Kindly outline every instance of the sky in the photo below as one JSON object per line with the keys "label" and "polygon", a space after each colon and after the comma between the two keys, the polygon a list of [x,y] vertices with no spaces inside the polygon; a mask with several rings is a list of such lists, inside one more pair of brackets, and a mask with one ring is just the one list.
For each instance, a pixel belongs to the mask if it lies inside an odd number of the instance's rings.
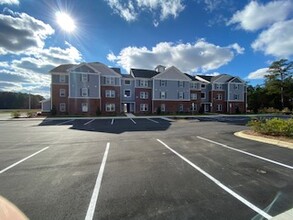
{"label": "sky", "polygon": [[81,0],[0,0],[0,91],[26,92],[42,95],[48,99],[50,92],[50,76],[49,71],[60,64],[88,62],[101,62],[112,67],[120,67],[123,73],[128,74],[131,68],[153,69],[160,64],[167,67],[175,66],[185,73],[209,75],[228,74],[240,77],[252,85],[263,84],[267,68],[273,61],[283,58],[293,60],[293,0],[260,0],[256,1],[242,0]]}

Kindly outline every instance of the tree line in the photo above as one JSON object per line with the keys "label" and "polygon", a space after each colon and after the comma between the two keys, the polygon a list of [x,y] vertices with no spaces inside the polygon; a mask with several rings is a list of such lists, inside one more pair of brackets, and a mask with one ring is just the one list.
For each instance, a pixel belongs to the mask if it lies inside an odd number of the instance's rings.
{"label": "tree line", "polygon": [[0,109],[30,109],[28,108],[35,109],[40,109],[41,107],[40,101],[45,99],[44,98],[44,97],[40,95],[34,95],[26,93],[22,93],[18,92],[19,93],[13,92],[9,92],[1,91],[0,94]]}
{"label": "tree line", "polygon": [[265,80],[264,85],[260,86],[261,85],[253,86],[249,85],[247,88],[248,104],[248,109],[256,113],[261,109],[266,108],[272,108],[280,110],[287,109],[292,111],[293,105],[293,62],[286,59],[282,59],[275,61],[269,66]]}

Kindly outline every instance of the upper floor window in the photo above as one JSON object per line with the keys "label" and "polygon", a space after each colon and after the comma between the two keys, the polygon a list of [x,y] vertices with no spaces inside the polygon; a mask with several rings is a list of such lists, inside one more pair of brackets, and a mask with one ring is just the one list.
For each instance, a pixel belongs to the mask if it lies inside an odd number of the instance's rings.
{"label": "upper floor window", "polygon": [[140,92],[140,99],[148,99],[148,92]]}
{"label": "upper floor window", "polygon": [[106,97],[110,98],[114,98],[115,96],[115,90],[106,90]]}
{"label": "upper floor window", "polygon": [[182,81],[178,81],[178,87],[184,87],[184,82]]}
{"label": "upper floor window", "polygon": [[160,80],[160,86],[165,87],[167,85],[167,81],[165,80]]}
{"label": "upper floor window", "polygon": [[83,97],[88,97],[88,88],[82,88],[81,95]]}
{"label": "upper floor window", "polygon": [[222,100],[222,94],[217,94],[216,96],[216,100]]}
{"label": "upper floor window", "polygon": [[161,99],[165,99],[166,97],[166,92],[165,91],[161,91],[160,93],[160,97]]}
{"label": "upper floor window", "polygon": [[191,93],[191,99],[193,100],[197,100],[197,93]]}
{"label": "upper floor window", "polygon": [[239,100],[239,96],[240,98],[239,94],[234,94],[234,100]]}
{"label": "upper floor window", "polygon": [[161,106],[161,111],[164,112],[166,111],[166,107],[165,104],[161,104],[160,108]]}
{"label": "upper floor window", "polygon": [[221,104],[217,104],[216,109],[218,111],[222,111],[222,105]]}
{"label": "upper floor window", "polygon": [[144,87],[148,87],[148,80],[140,80],[139,86]]}
{"label": "upper floor window", "polygon": [[129,90],[124,90],[124,97],[130,97],[131,95],[131,91]]}
{"label": "upper floor window", "polygon": [[201,99],[206,99],[206,93],[201,93]]}
{"label": "upper floor window", "polygon": [[218,90],[222,90],[223,89],[222,84],[215,84],[215,89]]}
{"label": "upper floor window", "polygon": [[81,74],[81,81],[84,82],[88,82],[88,74]]}
{"label": "upper floor window", "polygon": [[234,84],[234,90],[238,90],[239,88],[239,84]]}
{"label": "upper floor window", "polygon": [[201,84],[201,88],[204,89],[206,88],[206,84]]}
{"label": "upper floor window", "polygon": [[191,111],[197,111],[197,104],[193,103],[192,103],[191,107]]}
{"label": "upper floor window", "polygon": [[65,89],[60,89],[59,92],[60,97],[65,97],[66,96],[66,92]]}
{"label": "upper floor window", "polygon": [[115,83],[115,78],[113,77],[106,77],[105,80],[105,84],[110,85],[114,85]]}
{"label": "upper floor window", "polygon": [[180,99],[184,99],[184,93],[183,92],[179,92],[178,95],[179,100]]}
{"label": "upper floor window", "polygon": [[59,82],[61,83],[65,83],[66,81],[66,76],[64,75],[60,75],[59,78]]}
{"label": "upper floor window", "polygon": [[125,80],[124,83],[126,85],[130,85],[130,80]]}
{"label": "upper floor window", "polygon": [[196,83],[192,82],[191,84],[191,88],[194,89],[198,89],[198,83]]}

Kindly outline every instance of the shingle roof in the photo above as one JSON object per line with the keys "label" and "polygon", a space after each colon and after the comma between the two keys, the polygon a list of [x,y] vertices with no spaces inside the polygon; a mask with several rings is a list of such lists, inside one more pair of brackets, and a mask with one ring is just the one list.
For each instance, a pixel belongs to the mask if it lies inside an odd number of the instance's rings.
{"label": "shingle roof", "polygon": [[110,69],[114,70],[115,72],[121,74],[121,69],[116,67],[111,67]]}
{"label": "shingle roof", "polygon": [[129,74],[121,74],[123,78],[133,78],[133,76]]}
{"label": "shingle roof", "polygon": [[200,77],[205,80],[209,82],[211,82],[211,80],[213,76],[201,75],[197,75]]}
{"label": "shingle roof", "polygon": [[60,65],[49,71],[52,72],[66,72],[66,71],[74,66],[77,66],[74,64],[64,64]]}
{"label": "shingle roof", "polygon": [[159,74],[159,73],[153,70],[137,69],[131,69],[131,71],[134,77],[143,78],[151,78],[156,75]]}
{"label": "shingle roof", "polygon": [[199,81],[199,80],[195,78],[195,76],[187,74],[188,73],[184,73],[185,75],[189,77],[192,81]]}

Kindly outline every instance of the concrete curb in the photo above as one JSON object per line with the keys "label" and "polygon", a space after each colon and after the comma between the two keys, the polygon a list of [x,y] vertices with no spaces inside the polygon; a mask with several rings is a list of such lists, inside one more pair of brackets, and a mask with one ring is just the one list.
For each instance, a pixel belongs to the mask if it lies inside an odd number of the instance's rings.
{"label": "concrete curb", "polygon": [[264,137],[262,137],[251,135],[244,133],[246,131],[242,131],[234,133],[235,136],[239,137],[256,141],[260,142],[265,143],[276,145],[281,147],[290,148],[288,149],[293,149],[293,143],[291,143],[283,141],[272,139]]}
{"label": "concrete curb", "polygon": [[278,215],[272,218],[272,220],[289,220],[293,219],[293,209],[291,209]]}

